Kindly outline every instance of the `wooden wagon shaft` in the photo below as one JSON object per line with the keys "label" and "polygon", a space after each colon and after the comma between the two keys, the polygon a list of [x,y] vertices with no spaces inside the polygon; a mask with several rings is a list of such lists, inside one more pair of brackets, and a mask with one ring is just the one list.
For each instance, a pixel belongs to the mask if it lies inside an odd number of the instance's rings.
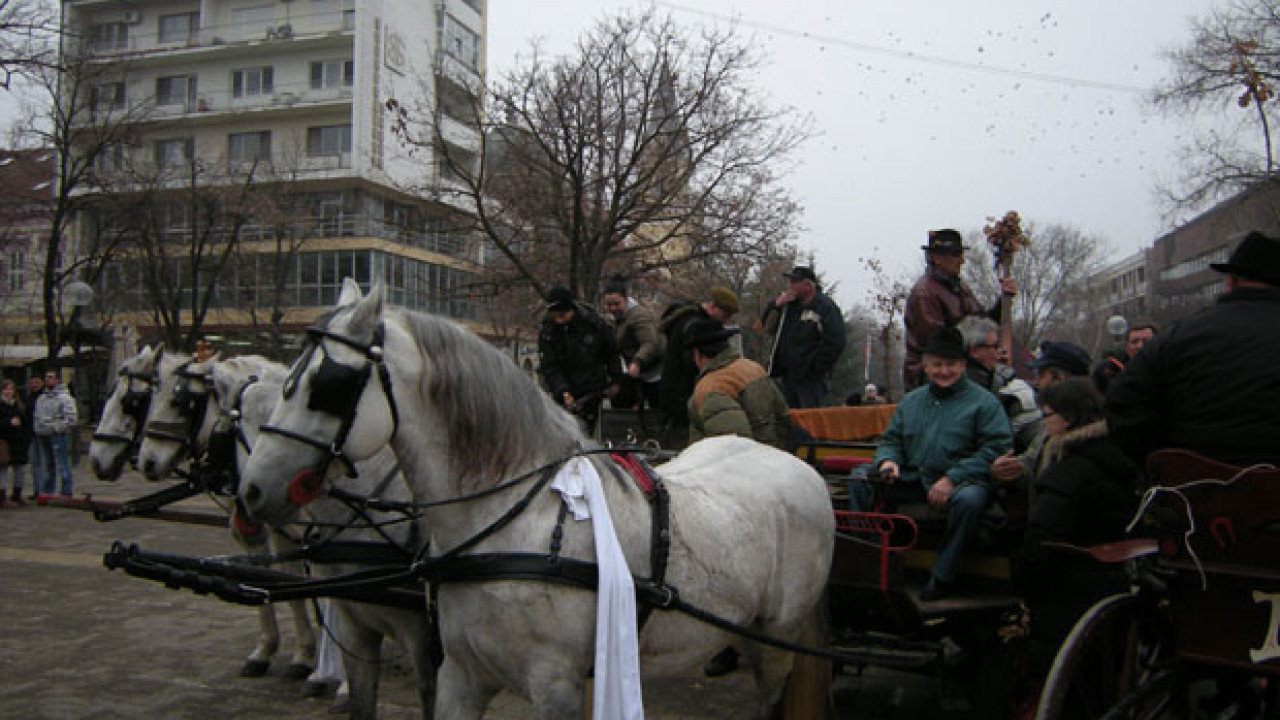
{"label": "wooden wagon shaft", "polygon": [[92,512],[102,520],[117,519],[110,516],[117,513],[119,517],[137,517],[189,524],[225,528],[229,525],[227,515],[193,511],[153,508],[142,508],[129,512],[130,501],[94,500],[90,494],[80,498],[46,497],[41,501],[47,506]]}

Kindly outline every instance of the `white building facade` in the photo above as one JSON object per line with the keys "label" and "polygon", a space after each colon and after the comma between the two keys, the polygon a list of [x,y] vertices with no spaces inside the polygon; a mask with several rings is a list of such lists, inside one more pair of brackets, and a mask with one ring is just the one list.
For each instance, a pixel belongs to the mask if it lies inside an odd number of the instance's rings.
{"label": "white building facade", "polygon": [[[366,288],[381,278],[393,303],[475,322],[479,314],[474,302],[458,295],[477,268],[480,247],[465,230],[464,211],[436,198],[443,176],[430,146],[408,149],[395,131],[398,108],[435,111],[443,140],[468,153],[479,149],[479,139],[465,119],[448,116],[449,98],[472,99],[485,68],[485,0],[63,0],[64,26],[86,40],[93,59],[119,69],[118,75],[92,88],[94,113],[146,107],[133,141],[99,159],[103,173],[142,166],[160,173],[200,165],[205,181],[241,184],[249,174],[263,191],[284,185],[301,202],[297,220],[308,228],[282,281],[287,291],[288,325],[300,329],[335,300],[343,276],[354,276]],[[232,332],[247,325],[246,309],[262,305],[264,288],[281,283],[254,265],[252,252],[268,253],[273,246],[265,219],[248,217],[236,238],[249,259],[226,271],[208,322],[210,330]],[[103,276],[120,312],[145,315],[147,296],[126,260]],[[184,203],[175,202],[165,229],[179,240],[191,221]]]}

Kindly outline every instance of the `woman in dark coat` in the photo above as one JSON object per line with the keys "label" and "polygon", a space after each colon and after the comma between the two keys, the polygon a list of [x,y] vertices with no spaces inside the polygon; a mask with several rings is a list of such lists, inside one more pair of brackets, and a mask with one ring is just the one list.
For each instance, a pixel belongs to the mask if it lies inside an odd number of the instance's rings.
{"label": "woman in dark coat", "polygon": [[1140,469],[1108,438],[1101,397],[1090,378],[1071,378],[1045,389],[1041,395],[1044,424],[1049,434],[1045,447],[1047,463],[1036,484],[1035,503],[1031,509],[1023,544],[1013,563],[1013,582],[1031,612],[1030,658],[1033,675],[1042,680],[1062,642],[1081,615],[1100,598],[1127,590],[1128,583],[1122,566],[1102,563],[1085,554],[1054,543],[1082,547],[1120,540],[1136,508]]}
{"label": "woman in dark coat", "polygon": [[24,504],[22,497],[22,468],[28,464],[28,440],[27,413],[13,380],[4,380],[0,385],[0,441],[6,443],[8,451],[8,465],[0,470],[0,506],[4,505],[4,475],[12,475],[12,489],[8,499],[16,505]]}

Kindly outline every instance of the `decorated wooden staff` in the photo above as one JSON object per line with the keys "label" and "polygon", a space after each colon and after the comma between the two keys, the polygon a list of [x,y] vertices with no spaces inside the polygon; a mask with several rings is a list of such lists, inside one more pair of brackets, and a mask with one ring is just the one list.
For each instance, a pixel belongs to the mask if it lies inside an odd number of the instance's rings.
{"label": "decorated wooden staff", "polygon": [[[1012,276],[1013,257],[1016,252],[1029,245],[1029,240],[1021,227],[1019,214],[1015,211],[1009,211],[998,221],[993,217],[987,217],[988,223],[982,230],[992,247],[996,271],[1002,282]],[[1012,294],[1001,292],[1001,326],[1000,347],[1011,366],[1014,358],[1014,346],[1012,330]]]}

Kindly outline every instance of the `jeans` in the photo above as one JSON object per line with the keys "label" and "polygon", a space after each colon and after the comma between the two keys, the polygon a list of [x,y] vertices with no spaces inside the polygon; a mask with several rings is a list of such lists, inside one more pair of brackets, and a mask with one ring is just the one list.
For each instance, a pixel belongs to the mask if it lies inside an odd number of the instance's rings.
{"label": "jeans", "polygon": [[37,494],[46,492],[46,485],[52,485],[52,481],[45,481],[46,471],[44,458],[47,452],[45,444],[41,440],[39,436],[32,436],[31,441],[28,447],[30,469],[32,481],[32,492]]}
{"label": "jeans", "polygon": [[[948,522],[932,573],[938,581],[949,584],[955,582],[957,565],[961,556],[981,525],[983,514],[992,497],[991,487],[978,483],[965,486],[954,492],[947,502]],[[873,509],[876,487],[882,487],[887,504],[891,506],[903,502],[927,502],[927,490],[921,481],[902,480],[889,484],[868,481],[856,476],[851,478],[849,487],[850,509],[856,512]]]}
{"label": "jeans", "polygon": [[41,493],[52,495],[55,491],[55,478],[61,476],[61,495],[71,495],[73,491],[73,480],[68,451],[70,439],[69,434],[54,434],[45,436],[36,435],[36,444],[41,446],[39,457],[42,470],[38,479],[41,484],[38,488]]}

